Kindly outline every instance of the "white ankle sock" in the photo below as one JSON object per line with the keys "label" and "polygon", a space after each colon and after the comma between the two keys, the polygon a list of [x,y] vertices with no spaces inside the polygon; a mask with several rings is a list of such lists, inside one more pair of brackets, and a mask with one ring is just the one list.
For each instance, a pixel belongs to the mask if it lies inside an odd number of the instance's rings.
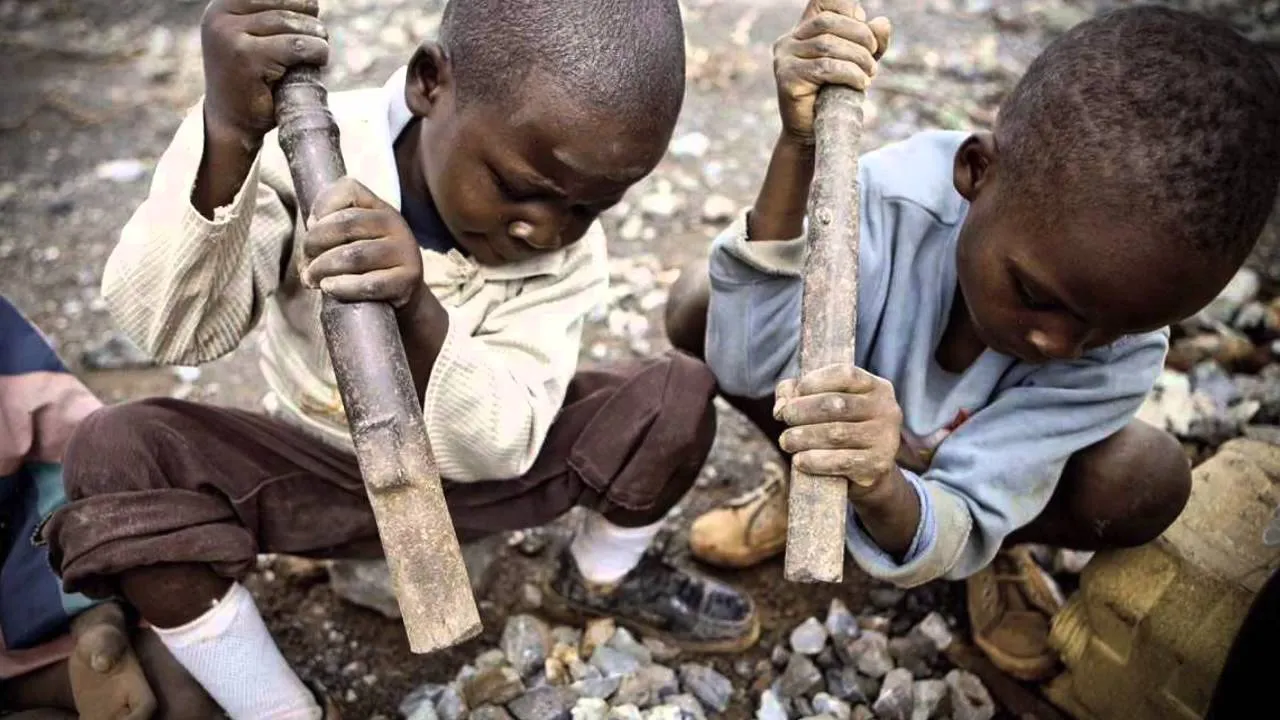
{"label": "white ankle sock", "polygon": [[617,582],[636,566],[653,539],[661,529],[662,521],[647,526],[635,528],[623,528],[610,523],[597,513],[588,512],[586,519],[570,546],[570,550],[583,577],[590,582],[604,584]]}
{"label": "white ankle sock", "polygon": [[248,590],[235,582],[225,596],[211,609],[186,625],[171,629],[155,628],[155,632],[175,658],[211,696],[233,720],[319,720],[323,715],[313,695],[285,661],[264,623]]}

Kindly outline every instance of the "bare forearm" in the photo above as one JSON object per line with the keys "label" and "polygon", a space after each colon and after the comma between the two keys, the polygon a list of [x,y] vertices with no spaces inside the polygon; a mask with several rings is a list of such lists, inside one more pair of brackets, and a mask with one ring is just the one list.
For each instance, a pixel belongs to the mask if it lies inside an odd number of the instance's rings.
{"label": "bare forearm", "polygon": [[895,469],[891,475],[872,489],[864,493],[856,485],[851,487],[850,499],[863,527],[880,548],[898,560],[902,559],[910,548],[920,523],[921,511],[919,499],[916,492],[900,471]]}
{"label": "bare forearm", "polygon": [[424,398],[428,382],[447,335],[450,319],[447,311],[425,284],[418,295],[403,309],[397,312],[397,320],[419,402]]}
{"label": "bare forearm", "polygon": [[796,238],[802,232],[814,167],[814,147],[783,133],[776,144],[766,175],[749,218],[749,237],[753,240],[775,240]]}
{"label": "bare forearm", "polygon": [[205,114],[205,143],[201,162],[196,179],[192,199],[193,207],[206,218],[212,219],[216,209],[230,204],[245,182],[262,141],[223,127]]}

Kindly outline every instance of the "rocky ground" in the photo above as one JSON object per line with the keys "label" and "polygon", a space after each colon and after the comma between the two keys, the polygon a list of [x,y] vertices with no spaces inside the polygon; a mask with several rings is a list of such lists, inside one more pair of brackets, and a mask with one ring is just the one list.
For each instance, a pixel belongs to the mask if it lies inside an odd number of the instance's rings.
{"label": "rocky ground", "polygon": [[[658,643],[600,624],[579,628],[543,624],[538,586],[554,544],[564,538],[572,518],[550,529],[514,535],[472,550],[486,633],[467,645],[429,657],[412,656],[395,621],[376,565],[319,566],[286,558],[265,558],[249,583],[291,662],[339,698],[347,717],[461,718],[548,720],[570,710],[577,720],[600,718],[800,717],[987,718],[998,710],[976,676],[954,669],[941,651],[949,634],[963,635],[962,599],[954,585],[938,584],[906,593],[872,585],[851,568],[843,586],[792,586],[780,581],[780,563],[722,576],[753,591],[765,619],[760,646],[737,658],[676,657]],[[108,401],[163,394],[256,409],[263,391],[252,336],[239,351],[204,368],[149,368],[116,336],[98,291],[101,270],[119,228],[145,193],[153,164],[202,86],[197,28],[203,3],[193,0],[0,0],[0,168],[0,290],[48,332],[65,358]],[[751,200],[777,130],[768,47],[798,16],[801,0],[687,0],[690,93],[669,156],[605,221],[612,242],[612,300],[592,318],[582,361],[632,356],[663,348],[661,307],[681,265],[702,255],[735,208]],[[868,105],[866,145],[871,148],[926,127],[975,128],[990,124],[1000,99],[1044,42],[1101,7],[1092,0],[879,0],[866,5],[893,18],[896,39]],[[1245,275],[1234,283],[1225,300],[1179,328],[1169,372],[1143,413],[1182,435],[1198,459],[1227,437],[1245,432],[1275,438],[1280,417],[1280,308],[1263,278]],[[438,23],[441,0],[325,0],[321,4],[335,44],[328,82],[333,91],[381,82]],[[666,551],[680,556],[688,520],[702,510],[783,470],[770,449],[742,419],[726,409],[710,464],[664,535]],[[1206,3],[1274,44],[1278,2]]]}

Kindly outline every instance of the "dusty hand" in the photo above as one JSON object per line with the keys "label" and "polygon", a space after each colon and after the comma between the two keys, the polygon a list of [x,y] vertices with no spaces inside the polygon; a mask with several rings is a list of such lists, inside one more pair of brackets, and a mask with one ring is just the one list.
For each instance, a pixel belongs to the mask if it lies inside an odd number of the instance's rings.
{"label": "dusty hand", "polygon": [[899,448],[902,418],[892,385],[887,381],[850,364],[828,366],[798,378],[783,381],[776,389],[775,418],[791,426],[781,435],[780,442],[783,450],[793,455],[792,462],[796,469],[812,475],[846,477],[853,485],[851,492],[869,491],[896,471],[896,456]]}
{"label": "dusty hand", "polygon": [[67,665],[76,708],[82,720],[146,720],[156,711],[157,701],[139,661],[130,644],[122,613],[113,605],[107,604],[91,609],[77,618],[72,630],[76,645]]}
{"label": "dusty hand", "polygon": [[326,31],[317,18],[319,0],[213,0],[203,15],[201,33],[206,90],[205,109],[206,121],[221,131],[235,133],[247,142],[257,142],[276,125],[272,89],[288,68],[301,64],[323,65],[327,63],[329,50]]}
{"label": "dusty hand", "polygon": [[774,44],[774,70],[784,131],[807,144],[813,141],[814,108],[818,92],[823,85],[834,84],[865,90],[876,73],[878,61],[888,48],[891,32],[890,20],[880,16],[867,22],[865,13],[855,0],[810,0],[798,25]]}
{"label": "dusty hand", "polygon": [[322,191],[315,202],[304,240],[304,253],[307,263],[302,272],[302,281],[307,287],[316,288],[339,300],[348,302],[369,301],[387,302],[397,309],[407,308],[424,290],[422,257],[414,235],[398,211],[354,179],[345,177]]}

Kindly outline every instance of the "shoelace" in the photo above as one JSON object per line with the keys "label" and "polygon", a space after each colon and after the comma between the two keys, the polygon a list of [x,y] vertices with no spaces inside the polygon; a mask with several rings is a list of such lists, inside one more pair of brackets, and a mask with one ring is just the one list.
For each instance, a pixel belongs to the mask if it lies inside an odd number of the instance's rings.
{"label": "shoelace", "polygon": [[729,501],[727,505],[734,508],[749,505],[760,499],[766,498],[779,492],[782,486],[782,481],[778,478],[769,478],[765,483],[746,493]]}

